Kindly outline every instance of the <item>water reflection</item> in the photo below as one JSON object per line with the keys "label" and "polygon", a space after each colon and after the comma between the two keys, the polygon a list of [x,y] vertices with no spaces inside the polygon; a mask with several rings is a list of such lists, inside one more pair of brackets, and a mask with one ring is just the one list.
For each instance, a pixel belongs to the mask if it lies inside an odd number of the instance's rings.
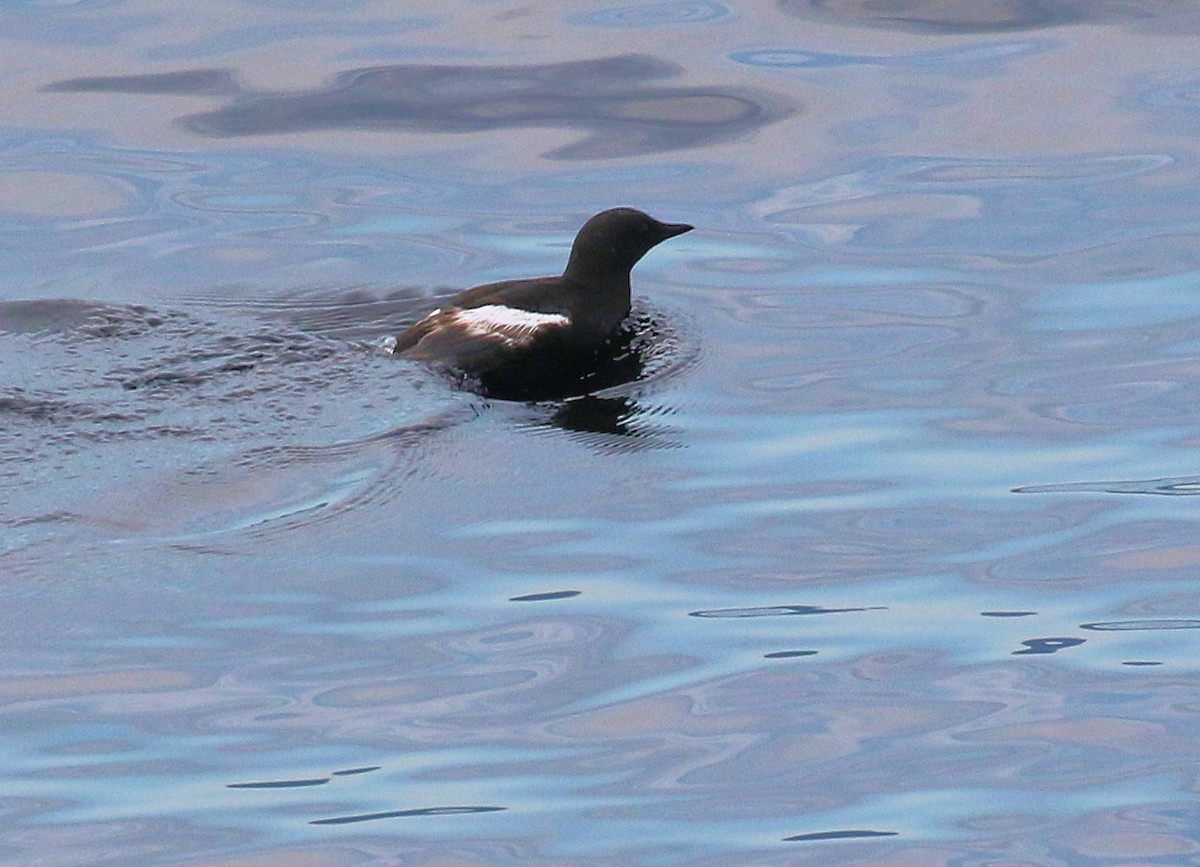
{"label": "water reflection", "polygon": [[[563,431],[595,452],[629,452],[681,448],[683,443],[673,426],[657,423],[657,418],[672,411],[669,407],[646,404],[632,396],[611,396],[590,393],[561,400],[552,400],[530,404],[510,413],[520,427]],[[640,380],[634,380],[629,384],[636,386]]]}
{"label": "water reflection", "polygon": [[581,591],[573,590],[562,590],[560,591],[550,591],[527,594],[512,597],[507,601],[514,602],[533,602],[554,601],[581,596]]}
{"label": "water reflection", "polygon": [[567,431],[588,432],[618,436],[639,436],[643,433],[631,423],[639,408],[635,401],[622,397],[600,397],[593,394],[564,401],[551,417],[550,424]]}
{"label": "water reflection", "polygon": [[280,789],[313,787],[327,784],[331,781],[330,777],[291,780],[259,781],[227,784],[225,788],[236,789]]}
{"label": "water reflection", "polygon": [[1015,30],[1024,30],[1075,23],[1084,17],[1076,7],[1077,3],[1058,0],[893,0],[884,4],[867,0],[778,0],[781,11],[801,17],[833,18],[871,26],[907,29],[936,33],[980,33]]}
{"label": "water reflection", "polygon": [[1152,631],[1167,630],[1200,629],[1200,620],[1194,619],[1156,619],[1152,620],[1139,620],[1081,623],[1080,628],[1096,631]]}
{"label": "water reflection", "polygon": [[1123,480],[1030,485],[1013,488],[1013,493],[1080,493],[1087,492],[1129,494],[1145,494],[1171,496],[1191,496],[1200,494],[1200,475],[1140,480]]}
{"label": "water reflection", "polygon": [[1196,33],[1200,24],[1195,5],[1184,0],[1156,0],[1152,3],[1130,3],[1123,0],[967,0],[828,0],[778,0],[780,11],[797,17],[833,20],[865,26],[913,31],[931,34],[971,34],[1029,30],[1089,23],[1121,23],[1160,33]]}
{"label": "water reflection", "polygon": [[82,77],[54,83],[44,88],[45,92],[64,92],[131,93],[185,95],[232,95],[238,92],[239,88],[231,71],[223,69],[195,69],[170,72],[131,75]]}
{"label": "water reflection", "polygon": [[727,86],[665,87],[651,82],[682,75],[682,67],[647,55],[625,55],[583,61],[515,66],[396,65],[352,70],[339,75],[326,87],[288,95],[237,90],[230,71],[205,69],[154,74],[75,78],[50,84],[45,90],[60,93],[84,92],[236,95],[236,101],[221,109],[181,118],[184,127],[198,134],[218,137],[294,133],[328,129],[393,130],[433,133],[476,133],[516,127],[567,127],[587,130],[584,140],[548,150],[546,157],[561,159],[603,159],[702,146],[741,136],[793,114],[797,110],[786,97],[762,90]]}
{"label": "water reflection", "polygon": [[852,830],[843,830],[816,832],[795,835],[784,838],[786,842],[812,842],[836,840],[863,839],[898,836],[898,832],[854,829]]}
{"label": "water reflection", "polygon": [[1052,654],[1061,650],[1081,645],[1085,643],[1084,639],[1068,637],[1049,637],[1026,640],[1020,643],[1025,647],[1021,650],[1013,651],[1011,655],[1041,655]]}
{"label": "water reflection", "polygon": [[692,611],[689,616],[704,618],[746,618],[805,615],[836,613],[848,613],[878,610],[887,610],[885,606],[834,608],[810,605],[778,605],[772,606]]}
{"label": "water reflection", "polygon": [[508,808],[497,806],[441,806],[435,807],[385,811],[375,813],[341,816],[309,821],[313,825],[338,825],[392,818],[405,818],[497,812],[503,811]]}

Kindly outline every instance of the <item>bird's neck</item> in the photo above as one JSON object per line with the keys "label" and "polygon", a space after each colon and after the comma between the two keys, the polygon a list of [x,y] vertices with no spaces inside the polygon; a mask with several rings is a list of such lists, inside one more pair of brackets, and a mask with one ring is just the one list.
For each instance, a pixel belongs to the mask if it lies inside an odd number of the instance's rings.
{"label": "bird's neck", "polygon": [[597,329],[606,332],[613,329],[628,315],[631,304],[631,289],[629,269],[605,267],[597,263],[593,265],[572,257],[561,279],[575,290],[577,301],[573,318],[582,324],[582,320],[591,320]]}

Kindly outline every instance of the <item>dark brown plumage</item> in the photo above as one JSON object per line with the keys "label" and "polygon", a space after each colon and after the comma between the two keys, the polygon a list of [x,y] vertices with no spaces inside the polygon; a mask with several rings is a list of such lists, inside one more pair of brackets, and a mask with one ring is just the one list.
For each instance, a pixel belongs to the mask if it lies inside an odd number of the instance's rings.
{"label": "dark brown plumage", "polygon": [[691,225],[663,223],[633,208],[616,208],[596,214],[585,223],[575,238],[566,268],[561,276],[499,282],[475,287],[455,296],[397,337],[394,354],[447,366],[483,382],[517,383],[567,375],[599,350],[631,311],[630,271],[646,252],[663,241],[691,230]]}

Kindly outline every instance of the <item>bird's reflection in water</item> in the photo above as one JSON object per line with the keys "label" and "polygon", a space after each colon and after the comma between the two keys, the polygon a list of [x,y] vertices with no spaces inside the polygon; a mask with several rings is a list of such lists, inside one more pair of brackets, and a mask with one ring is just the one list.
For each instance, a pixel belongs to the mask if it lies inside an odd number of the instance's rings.
{"label": "bird's reflection in water", "polygon": [[559,401],[526,405],[523,409],[521,423],[529,428],[564,431],[573,439],[599,452],[624,452],[679,448],[683,445],[675,428],[661,422],[658,417],[671,413],[671,409],[660,406],[645,406],[634,397],[626,395],[602,395],[588,394]]}
{"label": "bird's reflection in water", "polygon": [[633,422],[639,414],[639,407],[636,401],[628,397],[606,397],[595,395],[585,395],[563,401],[554,411],[548,420],[548,424],[566,431],[621,436],[638,436],[642,433]]}

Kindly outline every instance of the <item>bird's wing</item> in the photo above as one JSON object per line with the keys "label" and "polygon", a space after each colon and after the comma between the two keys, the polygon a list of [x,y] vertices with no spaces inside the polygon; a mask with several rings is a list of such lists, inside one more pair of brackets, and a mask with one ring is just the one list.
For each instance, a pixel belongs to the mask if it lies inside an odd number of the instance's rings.
{"label": "bird's wing", "polygon": [[487,305],[503,305],[519,307],[528,310],[540,310],[539,301],[549,295],[553,295],[561,283],[561,278],[553,277],[540,277],[496,282],[477,286],[460,293],[449,300],[449,306],[464,308],[475,308]]}
{"label": "bird's wing", "polygon": [[466,369],[484,368],[501,361],[513,352],[527,347],[544,335],[560,331],[570,324],[568,318],[561,314],[532,312],[499,304],[490,304],[477,307],[451,307],[437,310],[410,328],[398,338],[394,352],[410,358],[442,362]]}
{"label": "bird's wing", "polygon": [[436,308],[420,320],[407,328],[395,338],[394,343],[389,350],[394,354],[400,354],[415,347],[432,329],[436,327],[443,312],[442,308]]}

